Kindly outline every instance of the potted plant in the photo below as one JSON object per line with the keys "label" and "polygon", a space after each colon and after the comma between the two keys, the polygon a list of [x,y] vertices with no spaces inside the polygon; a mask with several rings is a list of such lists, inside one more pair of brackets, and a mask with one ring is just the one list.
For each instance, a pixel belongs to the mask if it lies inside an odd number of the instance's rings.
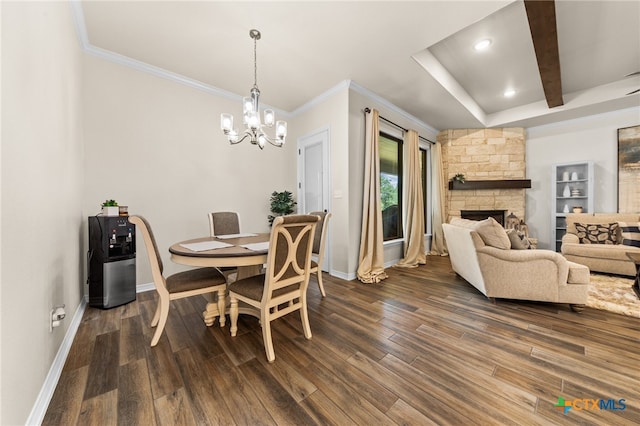
{"label": "potted plant", "polygon": [[268,220],[270,225],[271,226],[275,217],[280,216],[291,214],[295,211],[294,208],[297,203],[293,200],[293,194],[287,190],[280,192],[275,191],[271,194],[270,203],[270,211],[274,214],[268,216]]}
{"label": "potted plant", "polygon": [[109,200],[105,200],[102,204],[102,214],[105,216],[119,216],[119,208],[118,204],[115,200],[111,199],[107,199]]}

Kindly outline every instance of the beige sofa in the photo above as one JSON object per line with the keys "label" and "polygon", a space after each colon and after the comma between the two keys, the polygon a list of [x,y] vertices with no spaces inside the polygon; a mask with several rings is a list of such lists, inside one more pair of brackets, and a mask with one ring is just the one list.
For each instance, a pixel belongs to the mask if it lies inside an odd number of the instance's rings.
{"label": "beige sofa", "polygon": [[505,298],[570,304],[574,310],[579,311],[580,306],[586,303],[589,284],[589,268],[566,260],[561,254],[548,250],[513,250],[504,245],[500,248],[488,245],[477,231],[478,224],[485,221],[476,222],[457,218],[452,218],[451,223],[442,225],[453,270],[489,298]]}
{"label": "beige sofa", "polygon": [[631,276],[636,276],[636,269],[634,264],[626,255],[627,251],[640,253],[640,248],[622,245],[620,233],[618,232],[616,244],[584,244],[580,242],[575,225],[576,223],[589,224],[606,224],[620,222],[640,222],[640,215],[636,214],[608,213],[599,213],[591,214],[587,213],[577,214],[571,213],[566,216],[567,227],[566,234],[562,237],[561,253],[569,260],[589,267],[593,271]]}

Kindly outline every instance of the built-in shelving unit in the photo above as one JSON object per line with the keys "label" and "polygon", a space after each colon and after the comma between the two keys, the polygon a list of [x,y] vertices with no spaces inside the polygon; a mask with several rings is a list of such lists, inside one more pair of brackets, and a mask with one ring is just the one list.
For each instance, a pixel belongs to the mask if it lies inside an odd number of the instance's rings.
{"label": "built-in shelving unit", "polygon": [[574,162],[554,165],[552,179],[552,240],[551,247],[555,247],[555,251],[560,251],[562,237],[566,232],[566,214],[574,212],[574,208],[582,208],[582,213],[593,213],[594,203],[593,189],[594,187],[594,175],[592,162]]}
{"label": "built-in shelving unit", "polygon": [[531,180],[527,179],[512,179],[510,180],[479,180],[471,181],[467,180],[463,183],[458,181],[449,181],[449,190],[466,190],[489,189],[522,189],[531,188]]}

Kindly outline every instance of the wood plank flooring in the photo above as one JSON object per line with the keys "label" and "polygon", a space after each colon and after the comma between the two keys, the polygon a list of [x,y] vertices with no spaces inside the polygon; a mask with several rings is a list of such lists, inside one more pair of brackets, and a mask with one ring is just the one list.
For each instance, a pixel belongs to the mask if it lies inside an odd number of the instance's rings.
{"label": "wood plank flooring", "polygon": [[[297,312],[272,323],[276,362],[267,364],[258,320],[241,315],[237,337],[230,338],[229,325],[205,327],[201,315],[207,299],[198,296],[173,302],[165,332],[155,348],[148,347],[153,331],[149,326],[157,299],[155,292],[140,293],[135,302],[109,310],[87,308],[44,420],[43,425],[315,425],[364,425],[495,424],[542,425],[561,424],[640,425],[640,320],[588,308],[578,315],[564,305],[500,300],[494,305],[452,271],[447,257],[428,257],[427,265],[412,269],[389,268],[387,280],[373,286],[323,275],[327,298],[321,299],[314,277],[309,288],[309,310],[313,339],[305,340]],[[565,415],[556,405],[560,396],[567,400],[616,400],[624,400],[625,410],[596,410],[592,402],[580,402]]]}

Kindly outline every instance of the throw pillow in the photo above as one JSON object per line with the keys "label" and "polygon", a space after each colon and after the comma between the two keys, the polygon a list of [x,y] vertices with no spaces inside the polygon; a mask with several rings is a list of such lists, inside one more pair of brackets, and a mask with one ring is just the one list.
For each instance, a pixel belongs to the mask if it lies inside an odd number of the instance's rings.
{"label": "throw pillow", "polygon": [[580,243],[585,244],[617,244],[618,241],[617,236],[618,223],[589,224],[574,223]]}
{"label": "throw pillow", "polygon": [[640,248],[640,222],[618,222],[621,231],[622,239],[622,244],[627,246],[638,247]]}
{"label": "throw pillow", "polygon": [[521,250],[526,249],[531,249],[530,241],[528,240],[523,232],[514,229],[510,229],[506,231],[511,244],[511,249]]}
{"label": "throw pillow", "polygon": [[494,218],[488,218],[477,223],[475,230],[486,245],[501,249],[507,250],[511,248],[511,243],[505,230]]}
{"label": "throw pillow", "polygon": [[473,220],[465,219],[458,217],[452,217],[450,220],[450,224],[466,228],[473,229],[477,226],[479,222]]}

